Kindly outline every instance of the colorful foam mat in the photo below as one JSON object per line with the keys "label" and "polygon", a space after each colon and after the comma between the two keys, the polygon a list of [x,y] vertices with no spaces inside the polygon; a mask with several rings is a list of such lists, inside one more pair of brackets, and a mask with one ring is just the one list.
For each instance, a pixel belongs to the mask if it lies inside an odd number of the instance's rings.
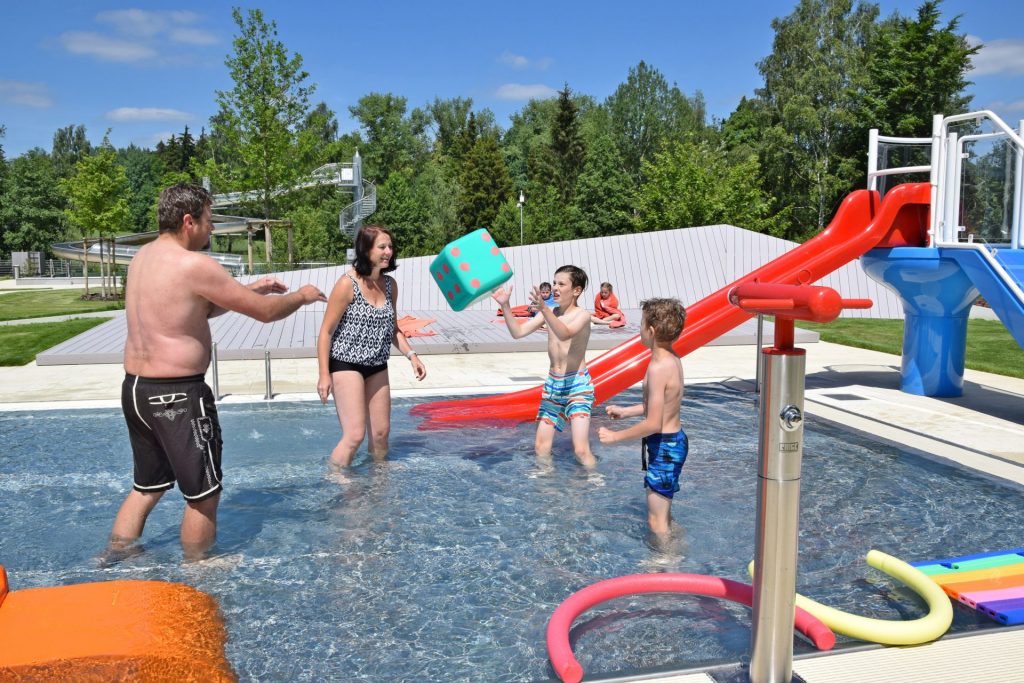
{"label": "colorful foam mat", "polygon": [[925,574],[936,583],[953,599],[1006,625],[1024,624],[1024,547],[934,560],[917,561],[910,564]]}

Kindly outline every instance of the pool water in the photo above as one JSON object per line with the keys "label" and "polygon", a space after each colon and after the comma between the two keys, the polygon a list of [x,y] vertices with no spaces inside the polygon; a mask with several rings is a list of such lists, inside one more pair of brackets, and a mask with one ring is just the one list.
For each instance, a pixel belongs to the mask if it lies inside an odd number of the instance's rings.
{"label": "pool water", "polygon": [[[157,579],[186,583],[217,597],[227,623],[227,656],[242,681],[538,681],[552,678],[543,638],[551,611],[572,592],[600,579],[638,572],[685,571],[748,581],[744,568],[753,555],[756,488],[756,404],[750,395],[713,385],[689,386],[682,412],[692,448],[673,508],[676,526],[673,542],[661,549],[648,540],[638,443],[606,447],[592,439],[601,462],[594,473],[575,465],[567,436],[558,438],[552,464],[538,463],[532,454],[533,426],[417,432],[411,400],[395,400],[391,458],[374,465],[362,453],[342,482],[326,475],[325,459],[340,434],[333,408],[314,403],[222,404],[225,485],[215,557],[201,564],[183,565],[177,536],[183,502],[174,489],[152,513],[143,538],[146,552],[107,566],[98,560],[118,507],[131,482],[131,458],[124,424],[117,409],[0,413],[1,561],[15,589],[117,579]],[[834,607],[884,619],[914,619],[925,606],[912,592],[866,566],[863,557],[873,547],[908,561],[1016,547],[1024,518],[1023,487],[927,459],[811,419],[807,426],[803,478],[798,591]],[[680,668],[741,661],[750,655],[749,609],[707,598],[662,595],[619,599],[585,614],[573,629],[574,650],[588,675],[620,674],[670,666]],[[996,627],[970,610],[955,609],[954,631]],[[796,655],[812,649],[798,638]],[[618,402],[640,401],[634,390]]]}

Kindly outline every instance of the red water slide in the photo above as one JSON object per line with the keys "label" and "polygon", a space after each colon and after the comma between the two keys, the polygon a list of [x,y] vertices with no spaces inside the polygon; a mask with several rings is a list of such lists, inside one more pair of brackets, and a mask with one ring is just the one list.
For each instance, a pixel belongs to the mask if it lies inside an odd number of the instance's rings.
{"label": "red water slide", "polygon": [[[672,347],[682,357],[732,329],[753,316],[728,302],[728,292],[738,285],[750,282],[782,284],[811,284],[877,246],[920,245],[923,238],[930,200],[930,186],[926,182],[898,185],[879,202],[877,191],[857,190],[845,198],[828,227],[812,239],[688,307],[685,328]],[[510,393],[477,398],[419,404],[412,413],[424,418],[424,428],[477,420],[527,421],[535,417],[542,387],[538,386]],[[637,335],[587,363],[594,382],[596,403],[600,403],[642,380],[651,354]]]}

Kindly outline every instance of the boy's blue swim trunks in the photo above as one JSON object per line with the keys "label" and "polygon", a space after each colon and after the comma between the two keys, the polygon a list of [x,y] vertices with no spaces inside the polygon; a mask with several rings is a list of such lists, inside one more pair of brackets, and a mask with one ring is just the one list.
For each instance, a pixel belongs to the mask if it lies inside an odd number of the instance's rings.
{"label": "boy's blue swim trunks", "polygon": [[646,471],[644,485],[656,493],[671,499],[679,489],[679,479],[682,468],[688,454],[688,439],[684,431],[680,430],[676,433],[664,433],[648,436],[642,442],[643,467]]}
{"label": "boy's blue swim trunks", "polygon": [[536,420],[543,420],[554,426],[559,432],[563,431],[566,420],[581,417],[590,417],[594,399],[594,386],[588,370],[584,369],[576,373],[561,375],[550,372],[543,388],[540,406]]}

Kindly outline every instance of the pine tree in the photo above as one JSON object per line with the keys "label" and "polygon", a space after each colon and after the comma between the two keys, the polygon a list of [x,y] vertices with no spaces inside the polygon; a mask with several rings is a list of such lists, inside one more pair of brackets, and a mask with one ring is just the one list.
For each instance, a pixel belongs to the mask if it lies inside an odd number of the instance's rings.
{"label": "pine tree", "polygon": [[581,134],[578,109],[571,96],[572,92],[566,83],[564,89],[559,92],[558,107],[551,131],[551,148],[556,169],[555,181],[562,201],[568,204],[572,201],[578,176],[582,172],[586,157],[586,146]]}
{"label": "pine tree", "polygon": [[508,200],[512,193],[512,185],[496,139],[492,136],[486,136],[477,140],[464,159],[460,178],[463,191],[459,204],[459,215],[461,224],[466,228],[488,227],[492,225],[502,204]]}

